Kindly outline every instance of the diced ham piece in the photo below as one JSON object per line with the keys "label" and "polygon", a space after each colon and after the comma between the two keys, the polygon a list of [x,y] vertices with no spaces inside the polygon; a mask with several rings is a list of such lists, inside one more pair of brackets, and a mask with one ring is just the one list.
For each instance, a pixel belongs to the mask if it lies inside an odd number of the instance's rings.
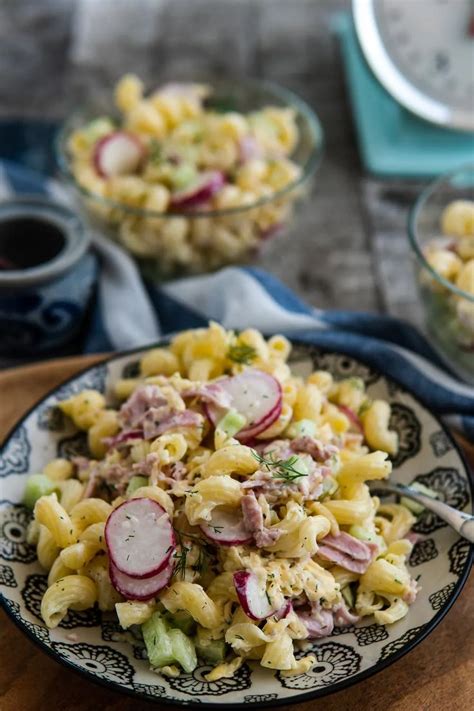
{"label": "diced ham piece", "polygon": [[285,460],[292,456],[294,452],[291,448],[290,444],[290,440],[284,439],[276,439],[269,443],[265,443],[262,451],[265,457],[269,457],[273,459],[278,459]]}
{"label": "diced ham piece", "polygon": [[131,469],[119,463],[105,465],[105,461],[94,465],[91,469],[87,483],[82,496],[83,499],[96,496],[100,498],[114,498],[118,495],[123,494],[127,486],[129,480],[133,473]]}
{"label": "diced ham piece", "polygon": [[335,627],[343,627],[350,626],[355,624],[359,621],[360,617],[350,612],[345,602],[341,601],[332,610],[333,614],[334,624]]}
{"label": "diced ham piece", "polygon": [[186,477],[187,473],[187,469],[184,463],[179,461],[170,465],[166,465],[164,468],[166,474],[172,479],[176,481],[182,481]]}
{"label": "diced ham piece", "polygon": [[243,496],[241,500],[241,504],[245,529],[254,536],[256,546],[260,548],[270,546],[281,536],[281,530],[268,528],[264,526],[264,522],[262,509],[257,500],[252,490],[250,493]]}
{"label": "diced ham piece", "polygon": [[153,421],[151,418],[146,417],[143,423],[144,439],[150,439],[157,437],[170,430],[182,427],[198,427],[203,425],[203,416],[191,410],[185,410],[185,411],[167,415],[166,417],[158,422]]}
{"label": "diced ham piece", "polygon": [[318,549],[318,555],[325,559],[335,563],[349,571],[361,574],[365,573],[378,549],[377,544],[361,541],[345,532],[341,532],[338,536],[328,535],[322,539]]}
{"label": "diced ham piece", "polygon": [[[299,492],[305,500],[316,500],[322,492],[324,477],[327,473],[325,467],[318,465],[306,454],[301,457],[304,462],[308,471],[308,475],[299,477],[293,482],[282,487],[282,481],[275,477],[272,472],[263,467],[242,483],[242,489],[251,489],[264,495],[271,504],[284,496]],[[266,446],[263,452],[264,456],[274,460],[281,459],[287,459],[295,454],[289,448],[287,440],[277,440],[271,444]]]}
{"label": "diced ham piece", "polygon": [[184,399],[195,397],[209,404],[212,404],[219,408],[226,409],[230,409],[232,405],[232,399],[230,394],[217,382],[215,383],[207,383],[197,387],[190,388],[182,392],[181,394]]}
{"label": "diced ham piece", "polygon": [[168,403],[161,390],[157,385],[149,384],[137,388],[122,406],[119,413],[120,420],[124,428],[139,428],[145,415],[151,408],[162,408],[167,407]]}
{"label": "diced ham piece", "polygon": [[85,487],[82,494],[82,499],[93,497],[95,492],[98,481],[98,468],[93,468],[90,473],[89,478]]}
{"label": "diced ham piece", "polygon": [[332,633],[334,626],[332,611],[321,608],[319,604],[313,605],[311,611],[298,611],[297,614],[300,620],[305,626],[307,630],[309,638],[314,639],[326,637]]}
{"label": "diced ham piece", "polygon": [[291,447],[292,452],[309,454],[316,462],[324,462],[326,461],[339,451],[335,445],[321,443],[321,441],[309,436],[304,436],[292,440],[290,447]]}

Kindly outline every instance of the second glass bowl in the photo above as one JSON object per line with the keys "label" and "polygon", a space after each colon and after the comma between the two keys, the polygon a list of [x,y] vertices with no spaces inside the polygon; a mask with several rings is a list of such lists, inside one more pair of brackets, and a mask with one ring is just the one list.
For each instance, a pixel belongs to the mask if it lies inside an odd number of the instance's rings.
{"label": "second glass bowl", "polygon": [[312,177],[322,155],[323,133],[319,119],[308,105],[293,93],[275,84],[264,81],[224,82],[212,82],[212,104],[241,113],[254,112],[267,106],[288,107],[294,110],[299,139],[291,159],[299,168],[299,177],[280,190],[242,206],[213,210],[177,210],[161,212],[131,206],[98,195],[80,185],[74,175],[68,144],[71,134],[99,115],[114,115],[111,98],[72,115],[65,123],[58,137],[56,148],[61,172],[77,198],[81,210],[93,225],[130,251],[148,275],[157,280],[192,273],[211,271],[225,265],[246,262],[258,253],[267,240],[277,234],[286,232],[294,219],[295,207],[309,191]]}
{"label": "second glass bowl", "polygon": [[[409,239],[416,261],[418,286],[423,308],[425,324],[429,335],[433,343],[450,366],[458,375],[469,383],[474,384],[474,276],[469,280],[469,275],[474,273],[474,269],[469,268],[467,289],[460,288],[455,282],[442,274],[440,269],[435,269],[433,260],[427,260],[427,249],[438,245],[449,252],[455,257],[459,237],[443,233],[441,225],[444,212],[448,205],[456,201],[474,201],[474,163],[465,166],[440,178],[430,185],[421,193],[412,210],[409,219]],[[474,239],[474,223],[471,209],[471,219],[467,214],[464,225],[467,249],[473,249]],[[464,265],[474,261],[474,253],[466,251]],[[457,216],[462,220],[462,214]]]}

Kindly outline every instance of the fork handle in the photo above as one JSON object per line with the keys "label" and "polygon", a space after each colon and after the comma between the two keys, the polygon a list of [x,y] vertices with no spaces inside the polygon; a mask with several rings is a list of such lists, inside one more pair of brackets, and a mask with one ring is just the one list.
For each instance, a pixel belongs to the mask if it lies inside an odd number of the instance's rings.
{"label": "fork handle", "polygon": [[474,516],[467,514],[452,507],[445,503],[427,496],[401,484],[391,484],[383,483],[380,488],[381,489],[409,497],[422,505],[436,514],[453,528],[457,532],[467,540],[474,544]]}

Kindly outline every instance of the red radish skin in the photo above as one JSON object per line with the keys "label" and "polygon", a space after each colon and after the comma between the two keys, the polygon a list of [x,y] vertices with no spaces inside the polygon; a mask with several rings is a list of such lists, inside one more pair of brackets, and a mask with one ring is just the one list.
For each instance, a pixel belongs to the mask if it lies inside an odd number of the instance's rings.
{"label": "red radish skin", "polygon": [[96,171],[101,177],[105,178],[135,173],[143,160],[145,155],[145,149],[138,137],[130,133],[123,131],[116,131],[106,135],[96,143],[93,155],[93,161]]}
{"label": "red radish skin", "polygon": [[189,187],[173,193],[171,200],[171,207],[177,209],[188,209],[200,206],[207,202],[222,189],[226,181],[225,176],[221,171],[208,171],[200,175],[198,181],[194,183]]}
{"label": "red radish skin", "polygon": [[211,521],[200,525],[200,527],[205,536],[214,543],[225,546],[248,544],[252,542],[252,535],[245,529],[243,517],[239,511],[225,511],[216,509],[213,511]]}
{"label": "red radish skin", "polygon": [[158,503],[148,498],[137,498],[125,502],[116,508],[108,517],[105,528],[106,543],[110,558],[115,568],[126,575],[138,579],[143,579],[155,576],[166,567],[172,554],[176,547],[176,538],[168,515]]}
{"label": "red radish skin", "polygon": [[[280,384],[272,375],[257,369],[248,369],[237,375],[220,379],[217,383],[230,394],[233,408],[246,418],[247,424],[235,437],[244,443],[250,441],[269,427],[277,420],[281,413],[282,407],[282,392]],[[226,412],[209,404],[205,410],[214,427]]]}
{"label": "red radish skin", "polygon": [[293,606],[291,600],[287,600],[282,606],[281,608],[274,613],[273,617],[278,621],[278,620],[286,618],[293,610]]}
{"label": "red radish skin", "polygon": [[113,586],[125,599],[144,601],[151,599],[157,595],[162,589],[168,585],[174,570],[174,562],[172,559],[163,570],[156,575],[143,579],[136,578],[126,575],[120,571],[110,561],[109,568],[109,575]]}
{"label": "red radish skin", "polygon": [[118,447],[132,441],[132,440],[143,439],[143,430],[132,430],[124,431],[115,436],[107,437],[102,440],[104,444],[110,448]]}
{"label": "red radish skin", "polygon": [[261,591],[259,588],[257,576],[253,573],[246,571],[238,571],[233,574],[233,579],[238,598],[244,612],[248,617],[254,620],[260,620],[265,619],[275,613],[275,612],[267,598],[266,593]]}
{"label": "red radish skin", "polygon": [[354,426],[361,434],[365,434],[364,433],[363,427],[360,419],[352,409],[344,405],[338,405],[338,409],[344,414],[345,414],[350,421]]}

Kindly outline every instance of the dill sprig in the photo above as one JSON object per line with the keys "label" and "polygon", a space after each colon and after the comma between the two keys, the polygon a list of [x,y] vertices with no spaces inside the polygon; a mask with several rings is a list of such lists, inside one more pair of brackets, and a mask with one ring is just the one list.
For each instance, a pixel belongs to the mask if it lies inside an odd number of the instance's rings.
{"label": "dill sprig", "polygon": [[184,578],[187,565],[187,557],[191,549],[184,544],[180,543],[180,547],[173,553],[173,557],[175,561],[175,565],[173,573],[177,577],[180,573],[183,580]]}
{"label": "dill sprig", "polygon": [[303,471],[294,467],[298,462],[304,466],[300,459],[297,455],[291,455],[287,460],[272,458],[272,452],[269,452],[267,457],[262,456],[252,450],[253,457],[268,471],[272,473],[273,478],[282,479],[288,482],[292,482],[295,480],[308,475],[308,471]]}
{"label": "dill sprig", "polygon": [[[209,564],[208,559],[208,553],[206,549],[206,543],[201,536],[193,533],[189,533],[175,528],[175,532],[178,539],[179,548],[174,552],[173,557],[176,561],[173,575],[179,576],[179,573],[184,580],[186,568],[189,567],[201,574],[204,573]],[[192,542],[197,544],[199,550],[198,559],[195,565],[188,566],[188,555],[192,549]],[[183,538],[188,538],[191,542],[191,546],[188,547],[184,541],[183,543]]]}
{"label": "dill sprig", "polygon": [[229,347],[227,354],[228,359],[236,363],[244,365],[250,365],[255,359],[257,355],[256,349],[251,346],[244,343],[241,344],[237,343]]}

